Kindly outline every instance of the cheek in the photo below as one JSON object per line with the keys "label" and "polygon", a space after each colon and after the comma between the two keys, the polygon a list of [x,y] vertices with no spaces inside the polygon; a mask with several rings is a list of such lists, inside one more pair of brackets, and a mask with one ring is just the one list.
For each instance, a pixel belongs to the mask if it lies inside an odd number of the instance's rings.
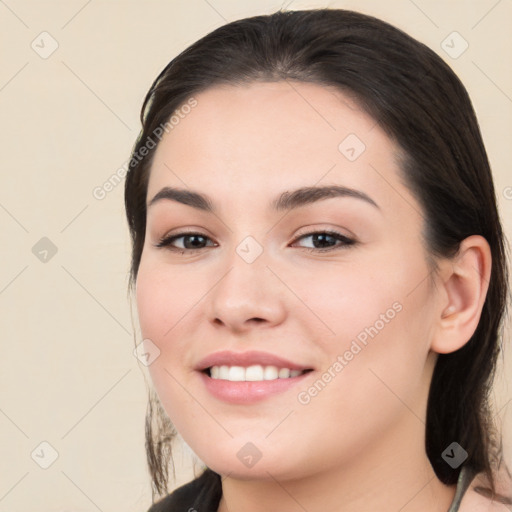
{"label": "cheek", "polygon": [[158,349],[159,355],[148,367],[152,380],[168,414],[183,407],[189,398],[180,385],[187,378],[192,363],[191,340],[194,335],[192,327],[204,321],[204,310],[202,300],[207,290],[207,285],[203,275],[202,280],[198,273],[178,271],[156,261],[150,255],[141,259],[136,285],[136,302],[142,339],[151,341]]}
{"label": "cheek", "polygon": [[381,324],[380,316],[384,315],[384,320],[393,319],[404,300],[407,277],[389,265],[386,269],[384,264],[368,263],[361,261],[349,266],[332,266],[317,269],[306,277],[302,273],[300,279],[289,276],[289,281],[293,283],[294,290],[306,308],[310,310],[307,316],[312,323],[316,315],[318,326],[329,337],[339,336],[352,338],[374,323]]}
{"label": "cheek", "polygon": [[150,257],[141,261],[136,286],[136,297],[138,314],[143,337],[152,339],[155,343],[164,345],[160,349],[165,348],[181,329],[182,325],[186,324],[195,313],[194,309],[204,293],[204,282],[198,278],[197,273],[171,271],[164,265],[156,263]]}
{"label": "cheek", "polygon": [[144,342],[153,344],[152,351],[158,350],[158,355],[148,367],[153,385],[166,412],[176,426],[175,420],[186,407],[186,395],[182,391],[175,376],[174,364],[183,360],[183,348],[180,348],[177,334],[180,326],[179,319],[185,315],[186,301],[182,295],[173,291],[177,289],[182,289],[175,280],[171,283],[169,277],[155,266],[143,260],[139,269],[136,286],[136,299],[141,335]]}
{"label": "cheek", "polygon": [[420,374],[428,354],[433,320],[432,298],[426,278],[429,274],[427,266],[421,254],[400,254],[391,250],[367,262],[363,257],[348,267],[332,266],[324,271],[311,274],[309,279],[295,280],[293,288],[301,298],[309,311],[304,310],[310,326],[316,325],[320,334],[315,337],[323,352],[329,355],[330,364],[335,362],[340,355],[344,358],[344,363],[352,368],[345,373],[359,378],[354,372],[363,372],[367,378],[376,378],[369,374],[368,367],[374,367],[389,376],[390,382],[402,382],[409,370]]}
{"label": "cheek", "polygon": [[[315,428],[310,422],[321,415],[323,419],[320,435],[327,440],[341,439],[332,443],[331,448],[336,451],[335,445],[346,454],[363,449],[365,443],[387,429],[398,418],[410,415],[413,421],[424,416],[425,405],[422,399],[429,376],[425,371],[425,364],[428,353],[429,291],[425,281],[412,292],[411,277],[417,273],[410,271],[390,275],[363,273],[351,277],[347,276],[331,281],[332,293],[315,296],[311,293],[309,305],[336,334],[317,338],[327,359],[318,380],[299,390],[297,416],[300,423]],[[346,444],[343,439],[351,440]]]}
{"label": "cheek", "polygon": [[165,283],[160,272],[154,270],[148,271],[143,263],[139,269],[136,287],[136,296],[137,308],[141,330],[143,338],[150,338],[153,342],[158,342],[162,335],[170,326],[170,320],[167,313],[173,309],[171,304],[169,304],[169,295],[165,293],[166,289]]}

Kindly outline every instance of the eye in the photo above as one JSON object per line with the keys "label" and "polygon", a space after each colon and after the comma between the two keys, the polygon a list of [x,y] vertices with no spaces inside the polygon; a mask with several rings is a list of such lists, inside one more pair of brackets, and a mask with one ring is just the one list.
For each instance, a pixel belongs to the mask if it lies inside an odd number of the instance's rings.
{"label": "eye", "polygon": [[[206,240],[210,240],[210,238],[200,233],[188,232],[190,233],[180,233],[162,238],[156,245],[156,247],[165,247],[171,250],[181,252],[181,253],[199,250],[204,248],[203,244],[204,244]],[[182,238],[181,247],[177,247],[173,244]]]}
{"label": "eye", "polygon": [[310,238],[314,247],[304,247],[306,250],[316,252],[325,252],[338,249],[342,249],[355,244],[355,240],[351,239],[336,231],[330,230],[324,230],[322,231],[317,231],[304,234],[297,238],[296,240],[301,240]]}
{"label": "eye", "polygon": [[[185,233],[180,233],[162,238],[155,246],[160,248],[164,247],[173,251],[177,251],[181,253],[197,251],[205,248],[208,246],[215,246],[214,243],[206,243],[212,240],[207,236],[200,233],[190,232]],[[309,251],[318,252],[325,252],[338,249],[341,249],[356,243],[355,241],[336,231],[330,230],[317,231],[304,234],[298,237],[295,241],[311,238],[313,247],[301,247]],[[179,246],[175,245],[180,239]]]}

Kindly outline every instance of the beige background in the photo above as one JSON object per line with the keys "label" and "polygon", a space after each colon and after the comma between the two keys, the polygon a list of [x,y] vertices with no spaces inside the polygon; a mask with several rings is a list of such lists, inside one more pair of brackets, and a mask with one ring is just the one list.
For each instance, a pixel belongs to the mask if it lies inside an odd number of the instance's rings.
{"label": "beige background", "polygon": [[[145,370],[133,355],[133,327],[126,293],[130,245],[124,217],[122,182],[99,201],[92,193],[125,163],[139,130],[139,109],[150,83],[171,58],[198,38],[229,20],[274,11],[288,3],[290,9],[331,6],[356,9],[393,23],[433,48],[453,67],[467,87],[475,105],[494,172],[500,208],[509,238],[512,232],[512,141],[512,69],[510,65],[512,50],[512,4],[509,0],[451,1],[426,0],[306,2],[211,0],[169,1],[116,1],[94,0],[42,1],[0,0],[0,93],[1,143],[0,228],[2,263],[0,267],[0,307],[2,342],[0,365],[0,512],[146,511],[151,501],[144,449],[143,426],[146,401]],[[512,350],[508,329],[506,365],[496,388],[496,408],[508,434],[505,443],[508,462],[512,461],[512,389],[505,384],[505,374],[511,382]],[[455,30],[470,46],[457,58],[450,57],[440,45]],[[183,467],[174,486],[190,479],[189,454],[180,459]],[[50,463],[53,449],[59,456],[46,470],[39,466]],[[38,242],[46,236],[58,250],[53,256],[47,241]],[[455,51],[464,41],[454,40]],[[47,55],[57,43],[56,52]]]}

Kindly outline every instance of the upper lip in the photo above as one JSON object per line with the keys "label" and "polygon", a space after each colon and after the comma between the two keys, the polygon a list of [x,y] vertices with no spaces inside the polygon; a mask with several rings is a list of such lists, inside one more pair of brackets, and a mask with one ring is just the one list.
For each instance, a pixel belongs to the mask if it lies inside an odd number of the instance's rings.
{"label": "upper lip", "polygon": [[304,370],[312,368],[288,360],[282,357],[266,352],[253,350],[244,352],[221,351],[213,353],[204,358],[196,365],[195,369],[201,371],[205,370],[213,366],[239,366],[246,367],[254,365],[271,366],[275,366],[279,368],[287,368],[293,370]]}

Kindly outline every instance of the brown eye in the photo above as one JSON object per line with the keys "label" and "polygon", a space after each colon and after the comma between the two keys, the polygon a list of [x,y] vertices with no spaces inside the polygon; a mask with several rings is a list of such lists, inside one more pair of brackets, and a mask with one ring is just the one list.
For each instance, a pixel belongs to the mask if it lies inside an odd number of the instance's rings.
{"label": "brown eye", "polygon": [[310,232],[300,236],[297,240],[301,240],[311,238],[313,247],[303,247],[309,251],[322,252],[326,252],[332,250],[343,248],[347,246],[355,244],[355,241],[335,231],[318,231],[314,232]]}
{"label": "brown eye", "polygon": [[[165,247],[171,250],[176,250],[181,252],[199,250],[206,247],[205,243],[210,238],[200,233],[181,233],[162,238],[156,246],[159,247]],[[179,240],[183,240],[179,243],[181,247],[174,244]]]}

